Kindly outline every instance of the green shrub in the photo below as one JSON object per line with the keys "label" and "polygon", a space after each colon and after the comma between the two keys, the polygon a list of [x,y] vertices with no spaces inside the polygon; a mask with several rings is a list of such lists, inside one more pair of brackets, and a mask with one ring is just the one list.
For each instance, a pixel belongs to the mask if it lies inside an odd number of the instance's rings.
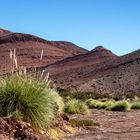
{"label": "green shrub", "polygon": [[58,90],[60,94],[63,98],[66,98],[68,96],[73,99],[87,100],[87,99],[91,98],[96,99],[107,98],[111,98],[112,96],[106,94],[102,94],[97,92],[70,92],[70,90],[62,89],[58,88]]}
{"label": "green shrub", "polygon": [[54,113],[56,109],[54,105],[56,100],[53,100],[51,93],[52,91],[48,85],[48,80],[42,79],[44,80],[37,80],[31,76],[17,73],[12,75],[4,78],[0,81],[0,116],[12,116],[18,119],[22,120],[31,124],[33,128],[37,130],[41,129],[45,129],[49,127],[52,123],[52,119],[54,118]]}
{"label": "green shrub", "polygon": [[69,120],[70,123],[78,127],[89,126],[99,126],[99,123],[89,119],[84,120],[80,120],[73,119]]}
{"label": "green shrub", "polygon": [[104,103],[99,101],[97,101],[95,108],[101,109],[102,108],[103,108]]}
{"label": "green shrub", "polygon": [[59,114],[63,113],[64,109],[64,105],[63,98],[58,94],[56,90],[52,89],[50,89],[50,92],[49,92],[51,96],[53,101],[56,103],[57,112],[58,116]]}
{"label": "green shrub", "polygon": [[113,101],[105,101],[107,102],[102,102],[101,108],[106,109],[107,109],[114,105],[115,102]]}
{"label": "green shrub", "polygon": [[131,109],[140,109],[140,102],[135,102],[131,104]]}
{"label": "green shrub", "polygon": [[86,101],[86,105],[87,104],[89,108],[96,108],[96,105],[98,101],[93,99],[89,99]]}
{"label": "green shrub", "polygon": [[87,104],[89,108],[101,108],[103,104],[104,103],[97,100],[92,99],[88,99],[86,102],[86,104]]}
{"label": "green shrub", "polygon": [[86,100],[86,104],[90,107],[91,103],[93,99],[89,98],[91,99]]}
{"label": "green shrub", "polygon": [[108,108],[114,104],[114,101],[110,101],[112,100],[108,101],[102,102],[98,100],[90,99],[89,98],[86,102],[90,109],[91,108],[97,108],[102,109],[100,108],[104,109]]}
{"label": "green shrub", "polygon": [[119,102],[115,102],[109,109],[113,111],[129,111],[130,110],[130,106],[129,102],[125,101],[117,101]]}
{"label": "green shrub", "polygon": [[65,112],[71,114],[89,114],[89,109],[87,105],[85,105],[87,104],[81,101],[76,99],[73,99],[69,101],[66,103],[65,110]]}

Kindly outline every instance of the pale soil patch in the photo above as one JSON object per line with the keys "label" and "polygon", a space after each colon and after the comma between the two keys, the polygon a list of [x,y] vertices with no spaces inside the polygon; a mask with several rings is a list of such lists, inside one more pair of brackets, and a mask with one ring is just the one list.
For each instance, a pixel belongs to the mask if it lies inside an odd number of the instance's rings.
{"label": "pale soil patch", "polygon": [[93,126],[87,127],[80,129],[79,133],[73,137],[69,138],[66,138],[66,140],[140,140],[140,111],[132,110],[129,112],[114,112],[110,111],[93,109],[90,116],[77,115],[71,116],[77,119],[92,119],[100,123],[100,126]]}

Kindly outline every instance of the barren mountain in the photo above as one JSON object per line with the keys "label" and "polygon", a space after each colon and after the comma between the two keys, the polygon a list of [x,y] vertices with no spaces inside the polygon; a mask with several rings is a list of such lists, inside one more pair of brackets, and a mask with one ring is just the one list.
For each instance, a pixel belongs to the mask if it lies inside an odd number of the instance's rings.
{"label": "barren mountain", "polygon": [[[75,55],[82,54],[87,52],[87,50],[83,49],[72,43],[63,41],[48,41],[39,37],[27,34],[19,33],[15,33],[2,29],[0,29],[0,74],[3,74],[9,72],[12,68],[13,63],[10,59],[10,50],[16,49],[16,53],[18,66],[24,66],[28,68],[32,68],[46,66],[57,61],[59,61],[65,58],[74,56]],[[41,59],[40,61],[42,49],[43,51],[43,56],[42,61]]]}
{"label": "barren mountain", "polygon": [[47,71],[49,71],[51,75],[51,77],[55,82],[56,86],[63,89],[68,89],[73,90],[94,92],[107,93],[140,93],[140,50],[138,50],[129,54],[122,56],[121,57],[117,56],[110,51],[100,46],[85,54],[78,55],[70,58],[67,58],[61,61],[55,63],[51,65],[47,68]]}
{"label": "barren mountain", "polygon": [[[140,50],[131,53],[123,56],[117,56],[110,51],[103,47],[99,46],[92,50],[88,51],[84,49],[79,47],[72,43],[63,41],[48,41],[33,35],[26,34],[20,33],[14,33],[0,28],[0,74],[8,73],[12,69],[13,61],[10,60],[10,50],[16,49],[16,52],[18,67],[23,66],[27,68],[38,68],[45,69],[50,72],[50,77],[54,82],[58,88],[73,90],[94,92],[109,93],[140,93]],[[42,60],[40,59],[43,52]]]}
{"label": "barren mountain", "polygon": [[0,29],[0,37],[3,36],[10,34],[11,32],[7,30],[5,30],[1,28]]}

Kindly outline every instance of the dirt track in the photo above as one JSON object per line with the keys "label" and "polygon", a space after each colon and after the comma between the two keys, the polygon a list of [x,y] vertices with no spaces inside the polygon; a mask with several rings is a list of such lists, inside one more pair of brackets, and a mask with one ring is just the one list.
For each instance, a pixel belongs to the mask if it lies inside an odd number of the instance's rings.
{"label": "dirt track", "polygon": [[76,117],[78,119],[85,119],[89,118],[95,120],[97,120],[100,124],[100,126],[96,127],[98,126],[86,127],[85,129],[81,129],[75,136],[71,138],[67,138],[67,140],[140,140],[140,111],[122,112],[114,112],[102,110],[98,110],[94,109],[91,114],[90,116],[73,116]]}

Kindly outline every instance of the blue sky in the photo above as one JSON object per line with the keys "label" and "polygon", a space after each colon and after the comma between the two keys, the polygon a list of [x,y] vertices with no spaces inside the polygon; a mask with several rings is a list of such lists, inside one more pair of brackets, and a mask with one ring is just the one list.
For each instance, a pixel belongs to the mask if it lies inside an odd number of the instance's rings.
{"label": "blue sky", "polygon": [[140,0],[0,0],[0,27],[13,31],[33,34],[44,38],[48,40],[61,40],[70,41],[76,44],[89,50],[93,49],[96,45],[102,45],[107,48],[111,50],[118,55],[122,55],[138,49],[140,48]]}

